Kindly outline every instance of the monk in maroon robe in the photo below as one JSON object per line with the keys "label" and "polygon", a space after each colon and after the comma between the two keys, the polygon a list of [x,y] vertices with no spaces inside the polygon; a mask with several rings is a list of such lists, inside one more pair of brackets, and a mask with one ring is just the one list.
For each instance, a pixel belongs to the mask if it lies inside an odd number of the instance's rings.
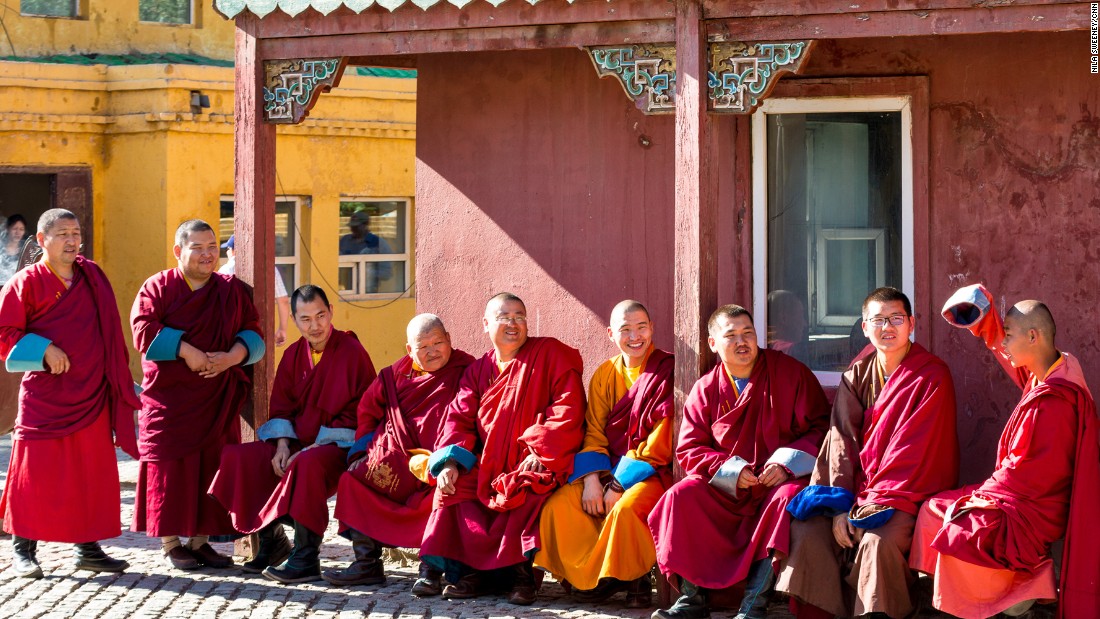
{"label": "monk in maroon robe", "polygon": [[833,405],[832,423],[808,486],[787,508],[798,519],[792,524],[790,553],[782,562],[776,589],[797,598],[798,617],[854,616],[878,613],[898,619],[908,616],[914,609],[909,590],[915,579],[907,564],[917,510],[926,498],[956,483],[959,463],[954,389],[949,369],[943,361],[909,339],[915,323],[908,297],[898,289],[886,287],[871,292],[862,304],[862,329],[872,344],[855,359],[844,374]]}
{"label": "monk in maroon robe", "polygon": [[[218,468],[223,446],[240,442],[239,411],[248,394],[251,384],[242,367],[262,359],[265,348],[258,317],[246,285],[234,277],[216,273],[219,248],[213,228],[201,220],[188,220],[177,228],[173,251],[179,266],[150,276],[139,291],[130,315],[134,344],[144,356],[142,366],[144,375],[138,438],[140,461],[132,529],[161,537],[163,550],[170,564],[179,569],[232,566],[232,559],[219,554],[207,543],[209,536],[235,533],[227,511],[206,493]],[[181,545],[180,535],[190,536],[187,546]]]}
{"label": "monk in maroon robe", "polygon": [[[335,514],[340,523],[341,534],[351,539],[355,560],[344,570],[325,570],[322,577],[331,584],[341,586],[382,584],[385,580],[381,557],[382,547],[419,548],[432,508],[434,488],[424,466],[439,435],[445,410],[456,394],[461,376],[474,359],[466,353],[452,348],[449,335],[438,316],[422,313],[412,319],[407,328],[406,356],[381,372],[379,377],[358,403],[356,440],[347,457],[354,462],[340,479]],[[418,596],[439,595],[441,591],[440,572],[423,561],[411,592]]]}
{"label": "monk in maroon robe", "polygon": [[739,305],[726,305],[717,309],[708,320],[709,344],[721,363],[697,381],[686,401],[675,456],[687,475],[664,494],[649,516],[659,567],[666,576],[679,575],[681,595],[672,607],[654,612],[653,618],[709,618],[708,590],[723,589],[744,581],[746,591],[738,618],[765,607],[774,576],[771,555],[788,551],[789,519],[784,507],[807,482],[827,426],[827,401],[818,381],[806,366],[781,352],[760,349],[750,313]]}
{"label": "monk in maroon robe", "polygon": [[10,372],[26,372],[22,380],[6,485],[0,501],[4,530],[13,536],[12,568],[17,576],[40,579],[43,575],[35,554],[38,540],[76,543],[75,568],[99,572],[121,572],[129,564],[106,556],[97,541],[120,535],[119,479],[112,439],[130,455],[136,454],[133,413],[139,407],[128,366],[128,355],[113,290],[101,268],[78,254],[81,242],[80,223],[74,214],[62,208],[45,211],[38,223],[37,241],[43,250],[43,259],[17,273],[0,291],[0,352]]}
{"label": "monk in maroon robe", "polygon": [[[998,443],[997,460],[992,476],[984,482],[943,493],[928,501],[920,513],[911,564],[935,576],[934,606],[963,618],[986,617],[1000,612],[1019,616],[1036,600],[1057,599],[1060,619],[1094,619],[1100,616],[1100,541],[1094,529],[1100,502],[1100,421],[1079,360],[1055,346],[1056,326],[1048,308],[1038,301],[1019,301],[1001,321],[991,294],[979,284],[959,289],[944,307],[943,316],[951,323],[979,336],[1023,393],[1010,417]],[[1061,574],[1056,591],[1051,547],[1058,538],[1064,538]]]}
{"label": "monk in maroon robe", "polygon": [[[328,498],[335,494],[337,482],[347,467],[347,450],[354,441],[355,408],[360,396],[375,379],[374,364],[354,333],[332,328],[332,308],[323,289],[307,284],[296,290],[290,298],[291,313],[302,337],[286,350],[278,367],[271,396],[269,420],[257,429],[258,442],[226,446],[222,453],[220,467],[208,491],[226,507],[238,532],[249,534],[259,531],[259,547],[254,557],[242,565],[242,569],[285,584],[320,580],[319,548],[328,524]],[[281,523],[287,519],[294,529],[294,543],[291,549]]]}
{"label": "monk in maroon robe", "polygon": [[517,296],[503,292],[489,300],[482,323],[495,348],[470,365],[460,383],[459,392],[446,413],[443,430],[430,461],[430,472],[437,478],[438,492],[421,547],[421,558],[445,572],[450,583],[443,590],[444,599],[472,598],[487,590],[491,576],[482,572],[501,569],[510,604],[529,605],[535,601],[538,589],[531,559],[539,547],[539,511],[551,492],[567,480],[582,440],[585,400],[580,353],[552,338],[528,337],[526,307]]}

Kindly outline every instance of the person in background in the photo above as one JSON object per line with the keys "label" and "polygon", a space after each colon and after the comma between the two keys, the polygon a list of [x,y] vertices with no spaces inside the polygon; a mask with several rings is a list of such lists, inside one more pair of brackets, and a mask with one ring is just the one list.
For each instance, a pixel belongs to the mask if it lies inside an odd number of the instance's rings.
{"label": "person in background", "polygon": [[[274,342],[277,347],[282,346],[286,343],[287,330],[290,314],[290,299],[281,274],[276,266],[275,273],[275,296],[278,318],[278,326],[274,336]],[[219,273],[235,276],[235,235],[231,235],[227,241],[220,246],[227,251],[227,262],[218,269]]]}
{"label": "person in background", "polygon": [[0,252],[0,285],[9,281],[19,269],[19,262],[26,237],[27,225],[23,215],[15,214],[7,218],[2,243],[3,248]]}

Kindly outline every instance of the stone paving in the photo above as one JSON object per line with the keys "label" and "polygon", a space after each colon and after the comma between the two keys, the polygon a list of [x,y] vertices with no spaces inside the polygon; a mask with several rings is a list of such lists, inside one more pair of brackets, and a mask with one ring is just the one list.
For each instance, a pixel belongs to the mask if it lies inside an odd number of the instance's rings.
{"label": "stone paving", "polygon": [[[124,574],[98,574],[71,569],[72,551],[69,544],[40,543],[38,555],[46,577],[39,580],[15,579],[7,570],[11,561],[10,537],[0,541],[0,618],[160,618],[216,617],[229,619],[251,617],[262,619],[311,617],[421,619],[531,617],[572,619],[578,617],[644,619],[652,611],[632,611],[621,608],[622,593],[607,604],[581,606],[565,595],[560,585],[547,577],[534,607],[519,607],[508,604],[499,595],[464,601],[448,601],[437,598],[418,599],[408,593],[416,574],[416,562],[401,563],[396,556],[387,561],[388,582],[380,587],[333,588],[323,582],[285,586],[237,569],[181,571],[168,567],[159,551],[159,541],[127,530],[133,508],[137,463],[119,452],[119,464],[122,487],[122,536],[102,543],[109,555],[128,560],[132,566]],[[341,567],[351,558],[350,544],[329,527],[321,553],[323,567]],[[0,439],[0,485],[6,476],[11,440],[6,436]],[[780,619],[790,619],[784,603],[776,600],[768,616]],[[220,553],[232,552],[232,544],[215,544]],[[732,617],[733,612],[714,612],[716,618]],[[944,617],[938,613],[928,613],[921,617]]]}

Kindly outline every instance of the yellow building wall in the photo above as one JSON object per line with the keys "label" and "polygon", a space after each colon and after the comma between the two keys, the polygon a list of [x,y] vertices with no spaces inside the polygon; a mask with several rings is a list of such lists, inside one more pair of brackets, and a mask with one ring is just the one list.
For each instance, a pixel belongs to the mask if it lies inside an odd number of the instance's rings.
{"label": "yellow building wall", "polygon": [[[183,220],[199,217],[217,227],[220,198],[233,195],[233,175],[232,68],[187,65],[75,66],[0,61],[0,87],[13,94],[0,103],[0,166],[40,166],[85,165],[92,170],[95,257],[112,281],[125,323],[139,285],[151,274],[176,265],[171,250],[174,230]],[[340,199],[413,197],[414,193],[415,121],[416,80],[346,75],[338,89],[323,95],[305,123],[277,129],[277,193],[304,197],[300,215],[299,264],[301,282],[322,285],[335,307],[335,325],[356,331],[379,369],[404,353],[404,326],[416,311],[414,298],[341,300],[333,287],[337,280]],[[191,114],[190,91],[199,90],[210,97],[211,107],[200,114]],[[300,336],[292,325],[288,330],[289,342]]]}
{"label": "yellow building wall", "polygon": [[87,53],[117,54],[170,52],[194,54],[221,59],[233,59],[235,25],[218,15],[210,2],[195,1],[195,24],[181,25],[139,22],[138,0],[86,0],[82,2],[81,18],[64,18],[21,15],[20,0],[11,0],[3,15],[8,40],[0,44],[0,53],[22,56]]}

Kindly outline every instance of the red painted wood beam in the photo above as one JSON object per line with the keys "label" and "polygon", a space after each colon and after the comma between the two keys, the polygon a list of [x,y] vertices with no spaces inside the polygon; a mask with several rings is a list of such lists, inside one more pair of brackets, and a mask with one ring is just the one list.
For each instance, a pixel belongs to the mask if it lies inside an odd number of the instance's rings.
{"label": "red painted wood beam", "polygon": [[258,22],[256,34],[261,38],[303,37],[346,34],[492,28],[580,23],[600,23],[674,19],[673,5],[669,2],[649,0],[577,0],[572,6],[564,0],[543,0],[534,6],[523,0],[511,0],[494,9],[488,2],[477,1],[460,10],[447,2],[424,10],[409,4],[391,12],[376,4],[358,14],[343,6],[326,16],[310,8],[293,18],[277,9]]}
{"label": "red painted wood beam", "polygon": [[717,265],[716,236],[718,213],[717,202],[718,180],[712,165],[718,160],[714,126],[707,110],[707,61],[705,27],[701,20],[702,8],[699,0],[676,0],[677,15],[676,24],[677,68],[675,126],[674,286],[675,418],[677,429],[682,418],[683,403],[699,376],[713,365],[713,357],[707,342],[706,320],[717,305]]}
{"label": "red painted wood beam", "polygon": [[568,48],[598,45],[669,42],[675,39],[674,24],[671,20],[604,23],[565,24],[545,26],[521,26],[501,28],[484,28],[421,32],[380,33],[337,35],[320,37],[271,39],[260,40],[259,51],[264,59],[282,59],[345,56],[352,57],[403,55],[412,54]]}
{"label": "red painted wood beam", "polygon": [[1088,29],[1089,8],[1087,3],[1045,5],[1001,6],[994,8],[978,8],[861,12],[799,16],[767,16],[723,19],[708,21],[707,33],[713,39],[747,41],[801,39],[832,39],[1028,32],[1044,32]]}
{"label": "red painted wood beam", "polygon": [[242,440],[254,440],[254,432],[269,416],[270,389],[274,373],[274,321],[273,317],[275,238],[275,125],[263,122],[263,93],[264,73],[257,47],[259,41],[255,35],[255,18],[249,14],[237,19],[235,46],[235,84],[236,92],[234,108],[235,124],[235,219],[234,223],[236,270],[236,277],[252,286],[254,303],[258,312],[268,351],[262,360],[252,366],[253,386],[251,409],[242,412]]}
{"label": "red painted wood beam", "polygon": [[[1001,9],[1005,3],[997,0],[807,0],[704,0],[704,19],[757,17],[768,16],[807,16],[814,15],[889,12],[920,12],[944,9]],[[1014,0],[1010,3],[1015,7],[1030,6],[1039,7],[1058,4],[1082,4],[1077,0]]]}

